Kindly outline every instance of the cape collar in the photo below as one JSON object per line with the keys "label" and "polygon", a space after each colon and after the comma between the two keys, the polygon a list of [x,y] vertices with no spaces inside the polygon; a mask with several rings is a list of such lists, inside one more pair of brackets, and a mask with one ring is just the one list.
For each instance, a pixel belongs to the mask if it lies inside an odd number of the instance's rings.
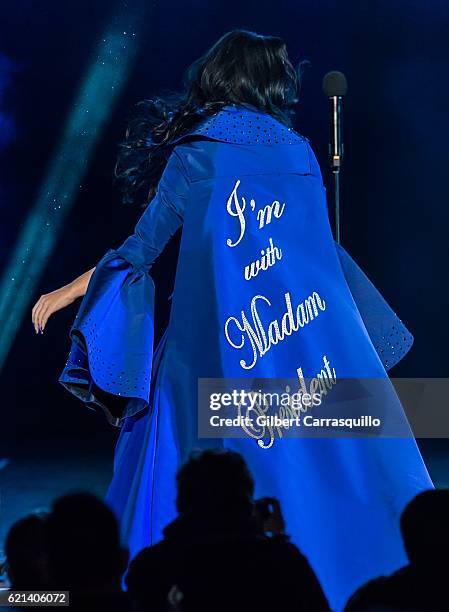
{"label": "cape collar", "polygon": [[225,106],[221,111],[200,123],[195,129],[176,140],[173,144],[192,137],[199,137],[228,143],[253,145],[254,144],[296,144],[303,143],[306,139],[292,129],[281,123],[268,114],[240,106]]}

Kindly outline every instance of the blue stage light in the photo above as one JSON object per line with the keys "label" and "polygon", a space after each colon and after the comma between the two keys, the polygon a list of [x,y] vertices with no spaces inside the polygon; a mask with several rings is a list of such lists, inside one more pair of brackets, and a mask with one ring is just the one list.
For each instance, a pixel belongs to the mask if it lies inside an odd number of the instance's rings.
{"label": "blue stage light", "polygon": [[103,131],[113,106],[127,79],[136,53],[138,34],[136,25],[143,23],[143,9],[130,13],[120,11],[115,16],[106,33],[97,46],[94,59],[81,86],[68,119],[55,155],[52,160],[36,201],[20,232],[15,246],[0,283],[0,369],[3,364],[58,238],[61,226],[70,209],[88,169],[97,142]]}

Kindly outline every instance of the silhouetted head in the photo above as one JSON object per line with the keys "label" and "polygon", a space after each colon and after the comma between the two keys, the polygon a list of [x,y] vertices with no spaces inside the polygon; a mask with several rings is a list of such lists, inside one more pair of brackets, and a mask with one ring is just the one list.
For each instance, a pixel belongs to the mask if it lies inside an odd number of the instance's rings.
{"label": "silhouetted head", "polygon": [[440,565],[443,561],[446,568],[449,563],[449,489],[437,489],[423,492],[415,497],[407,506],[401,516],[401,531],[407,555],[411,563],[429,568]]}
{"label": "silhouetted head", "polygon": [[49,584],[48,575],[45,516],[38,514],[32,514],[16,522],[11,528],[6,538],[5,549],[8,572],[8,576],[13,589],[20,590],[46,590]]}
{"label": "silhouetted head", "polygon": [[119,587],[122,574],[126,568],[128,557],[126,552],[121,547],[117,522],[111,510],[100,500],[88,493],[79,493],[62,497],[55,502],[47,522],[49,564],[55,585],[60,588],[84,590],[114,586]]}
{"label": "silhouetted head", "polygon": [[207,450],[205,451],[192,453],[188,461],[179,471],[177,477],[177,507],[180,514],[193,513],[212,516],[251,516],[253,505],[254,481],[242,457],[236,452],[225,450]]}
{"label": "silhouetted head", "polygon": [[244,30],[233,30],[222,37],[186,70],[184,81],[184,90],[178,94],[165,97],[156,97],[139,103],[135,118],[130,122],[125,139],[121,146],[116,169],[116,175],[120,182],[125,202],[132,202],[141,194],[142,200],[149,199],[154,195],[158,182],[166,163],[166,146],[227,105],[244,106],[272,116],[290,127],[294,107],[298,101],[300,85],[299,68],[295,69],[290,61],[284,41],[279,37],[267,36]]}

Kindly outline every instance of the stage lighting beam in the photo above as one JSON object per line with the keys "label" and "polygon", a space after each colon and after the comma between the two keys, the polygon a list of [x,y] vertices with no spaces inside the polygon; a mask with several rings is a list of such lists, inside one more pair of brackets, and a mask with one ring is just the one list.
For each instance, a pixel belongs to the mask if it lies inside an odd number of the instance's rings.
{"label": "stage lighting beam", "polygon": [[96,48],[95,57],[80,87],[57,148],[32,209],[21,230],[0,282],[0,370],[5,360],[25,314],[29,315],[28,310],[42,274],[53,251],[63,223],[79,191],[92,159],[96,145],[104,130],[114,105],[127,80],[136,54],[138,37],[136,24],[143,23],[142,12],[117,13]]}

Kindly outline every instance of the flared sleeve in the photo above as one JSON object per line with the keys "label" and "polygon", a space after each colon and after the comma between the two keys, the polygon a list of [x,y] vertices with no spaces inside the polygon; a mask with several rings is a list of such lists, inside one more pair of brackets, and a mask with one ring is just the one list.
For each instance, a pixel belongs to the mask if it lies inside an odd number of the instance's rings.
{"label": "flared sleeve", "polygon": [[340,245],[336,244],[336,248],[345,278],[369,336],[384,366],[387,371],[399,362],[409,351],[413,343],[414,338],[399,318],[365,274],[351,257]]}
{"label": "flared sleeve", "polygon": [[181,159],[176,149],[172,152],[158,187],[158,191],[140,219],[133,234],[116,250],[109,250],[98,264],[92,277],[71,331],[71,348],[68,360],[60,378],[64,387],[92,408],[102,408],[111,424],[120,425],[122,420],[143,410],[148,406],[152,371],[154,327],[154,284],[150,274],[151,266],[170,238],[182,224],[188,191],[188,179]]}

